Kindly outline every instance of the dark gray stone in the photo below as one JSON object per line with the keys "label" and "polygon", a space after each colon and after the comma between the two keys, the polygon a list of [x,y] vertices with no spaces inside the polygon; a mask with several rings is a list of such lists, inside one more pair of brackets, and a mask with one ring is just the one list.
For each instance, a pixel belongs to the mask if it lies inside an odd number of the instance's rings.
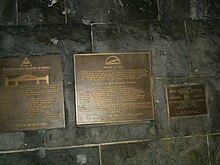
{"label": "dark gray stone", "polygon": [[211,2],[211,6],[209,10],[210,19],[215,18],[216,19],[220,19],[220,1],[218,0],[212,0],[214,1],[209,1]]}
{"label": "dark gray stone", "polygon": [[25,134],[22,132],[16,132],[14,133],[0,133],[0,151],[15,150],[20,149],[24,149],[25,147],[25,141],[24,143]]}
{"label": "dark gray stone", "polygon": [[38,130],[40,131],[25,131],[24,133],[25,135],[23,141],[26,149],[33,148],[35,148],[44,147],[45,143],[44,145],[44,138],[45,132],[43,129],[42,131]]}
{"label": "dark gray stone", "polygon": [[18,55],[25,54],[23,55],[32,54],[43,54],[49,52],[54,52],[61,53],[65,54],[69,56],[73,54],[73,52],[78,52],[87,51],[91,50],[90,31],[90,26],[78,25],[69,26],[67,25],[44,25],[40,26],[31,27],[25,26],[14,26],[8,27],[0,26],[0,55]]}
{"label": "dark gray stone", "polygon": [[161,19],[164,20],[169,20],[190,19],[191,17],[191,10],[190,5],[191,7],[190,1],[192,0],[183,0],[185,1],[179,0],[160,0],[160,7]]}
{"label": "dark gray stone", "polygon": [[192,67],[192,73],[195,74],[207,74],[220,73],[220,53],[219,49],[220,45],[220,21],[215,20],[217,21],[211,21],[207,22],[201,21],[187,21],[187,30],[188,34],[190,51]]}
{"label": "dark gray stone", "polygon": [[220,18],[220,2],[217,0],[184,0],[186,1],[178,0],[160,0],[160,9],[161,19],[164,20],[179,20],[188,19],[192,20],[211,19],[216,19]]}
{"label": "dark gray stone", "polygon": [[189,61],[188,50],[186,44],[185,31],[183,22],[159,22],[155,23],[125,24],[117,24],[97,25],[93,25],[92,28],[94,39],[94,52],[109,52],[128,51],[126,52],[135,51],[152,51],[152,58],[153,76],[176,76],[189,75]]}
{"label": "dark gray stone", "polygon": [[19,24],[22,25],[27,25],[46,24],[64,24],[65,22],[65,13],[66,15],[65,8],[64,0],[43,0],[45,1],[37,0],[32,1],[26,0],[18,0],[18,8]]}
{"label": "dark gray stone", "polygon": [[56,150],[52,150],[46,151],[48,150],[42,150],[31,152],[16,153],[8,154],[0,154],[0,164],[3,165],[19,164],[20,165],[68,165],[72,164],[77,165],[86,165],[90,164],[95,165],[99,165],[99,152],[98,147],[94,147],[92,148],[80,148],[74,149]]}
{"label": "dark gray stone", "polygon": [[211,161],[212,165],[219,165],[220,163],[220,135],[212,135],[214,136],[209,136],[209,140],[210,150]]}
{"label": "dark gray stone", "polygon": [[75,22],[81,22],[86,24],[91,23],[113,22],[133,22],[151,20],[156,20],[158,16],[158,12],[157,1],[155,0],[140,0],[136,1],[130,0],[104,0],[106,1],[98,0],[89,1],[87,0],[67,0],[67,1],[68,23]]}
{"label": "dark gray stone", "polygon": [[[220,131],[220,120],[219,122],[220,114],[219,108],[220,104],[220,94],[219,96],[220,89],[219,85],[220,81],[218,77],[192,77],[190,78],[180,78],[174,79],[170,78],[154,80],[154,88],[155,110],[155,117],[157,121],[157,125],[158,133],[161,137],[170,137],[181,136],[196,135],[210,133],[215,133]],[[204,84],[206,89],[207,97],[207,104],[209,115],[205,116],[196,116],[186,117],[168,118],[168,112],[166,99],[165,88],[166,85],[177,84],[183,84],[185,83],[197,83]]]}
{"label": "dark gray stone", "polygon": [[[25,131],[23,132],[14,132],[0,133],[0,151],[18,150],[29,149],[41,147],[45,146],[44,145],[44,135],[45,131]],[[1,165],[1,161],[0,163]]]}
{"label": "dark gray stone", "polygon": [[155,45],[154,49],[156,50],[160,50],[160,55],[156,52],[154,52],[152,60],[153,68],[153,75],[156,76],[185,76],[190,74],[190,65],[188,52],[185,34],[185,30],[183,22],[166,22],[164,21],[160,23],[160,34],[159,45]]}
{"label": "dark gray stone", "polygon": [[[220,1],[218,0],[196,0],[196,2],[194,2],[194,8],[191,9],[195,11],[193,12],[197,14],[196,17],[192,17],[192,19],[205,20],[210,20],[219,19],[220,17]],[[191,0],[192,1],[191,5],[192,3],[193,5],[193,1]]]}
{"label": "dark gray stone", "polygon": [[16,1],[12,0],[0,0],[0,25],[15,25],[16,23]]}
{"label": "dark gray stone", "polygon": [[153,43],[158,42],[160,34],[160,30],[158,25],[156,22],[154,26],[154,24],[140,23],[137,24],[111,24],[97,25],[93,25],[92,28],[94,44],[94,52],[114,52],[119,51],[117,52],[124,51],[147,51],[151,50],[155,47]]}
{"label": "dark gray stone", "polygon": [[106,146],[102,146],[102,161],[104,165],[127,165],[131,164],[146,165],[146,164],[153,165],[168,165],[172,164],[183,165],[193,165],[197,164],[202,165],[208,165],[208,153],[207,142],[205,137],[202,138],[193,138],[181,139],[162,141],[146,142],[126,144],[112,145]]}
{"label": "dark gray stone", "polygon": [[134,22],[141,21],[157,20],[158,16],[158,11],[157,0],[140,0],[136,1],[132,0],[118,0],[118,1],[122,8],[122,12],[124,19],[125,22],[130,22],[130,21]]}

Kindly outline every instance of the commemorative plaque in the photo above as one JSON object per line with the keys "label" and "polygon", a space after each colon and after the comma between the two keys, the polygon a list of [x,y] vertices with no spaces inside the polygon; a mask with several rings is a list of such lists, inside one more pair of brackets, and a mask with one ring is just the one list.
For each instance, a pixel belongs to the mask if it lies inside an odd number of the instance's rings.
{"label": "commemorative plaque", "polygon": [[13,57],[0,58],[0,131],[13,131],[32,130],[45,129],[60,128],[65,126],[63,94],[62,55],[46,55],[44,56]]}
{"label": "commemorative plaque", "polygon": [[75,83],[76,110],[77,122],[78,125],[109,123],[115,123],[137,121],[144,121],[154,119],[152,95],[151,67],[150,52],[140,52],[138,53],[110,53],[88,54],[75,54],[74,57]]}
{"label": "commemorative plaque", "polygon": [[202,115],[206,115],[208,114],[207,110],[206,101],[205,89],[204,85],[196,84],[184,84],[182,85],[170,85],[166,87],[167,97],[168,111],[169,117],[189,116]]}

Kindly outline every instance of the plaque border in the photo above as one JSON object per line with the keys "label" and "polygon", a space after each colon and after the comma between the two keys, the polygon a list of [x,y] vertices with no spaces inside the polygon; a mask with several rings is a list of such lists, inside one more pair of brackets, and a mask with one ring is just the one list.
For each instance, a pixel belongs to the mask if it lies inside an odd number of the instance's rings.
{"label": "plaque border", "polygon": [[[182,84],[176,84],[164,85],[165,89],[165,93],[166,93],[165,95],[166,99],[168,120],[171,119],[189,118],[202,117],[210,117],[210,115],[208,105],[208,98],[207,87],[206,85],[201,83],[202,84],[198,83],[184,83]],[[168,97],[168,87],[172,87],[185,86],[191,86],[193,85],[203,85],[204,87],[205,100],[207,113],[207,114],[190,115],[176,116],[170,116],[169,102]]]}
{"label": "plaque border", "polygon": [[[87,125],[108,124],[106,125],[121,124],[127,124],[133,122],[139,123],[142,122],[154,121],[155,119],[155,113],[154,102],[153,85],[152,67],[152,63],[151,52],[149,51],[145,52],[119,52],[113,53],[115,52],[104,53],[98,52],[100,53],[88,53],[82,54],[84,53],[74,54],[72,55],[74,68],[74,84],[75,90],[74,88],[75,94],[75,109],[76,119],[76,123],[78,126]],[[76,98],[77,92],[76,87],[77,89],[76,76],[76,59],[75,61],[76,56],[89,56],[110,55],[133,55],[135,54],[148,54],[149,60],[150,79],[151,85],[150,84],[151,98],[151,107],[153,112],[152,115],[153,116],[152,119],[145,119],[135,120],[131,120],[125,121],[127,120],[116,121],[98,122],[89,122],[79,123],[78,120],[77,102]]]}

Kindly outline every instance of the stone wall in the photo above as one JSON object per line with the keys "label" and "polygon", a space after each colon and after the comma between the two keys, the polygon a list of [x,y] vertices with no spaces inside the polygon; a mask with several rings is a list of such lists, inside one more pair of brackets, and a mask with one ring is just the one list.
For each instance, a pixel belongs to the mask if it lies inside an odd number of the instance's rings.
{"label": "stone wall", "polygon": [[[34,164],[89,164],[94,165],[98,164],[105,165],[133,164],[154,165],[178,164],[185,165],[215,165],[220,164],[220,19],[220,0],[90,0],[0,0],[0,56],[19,56],[44,54],[50,52],[62,53],[65,59],[64,80],[65,107],[66,117],[66,128],[62,129],[0,133],[0,165],[17,164],[27,165]],[[108,52],[131,52],[134,51],[152,51],[153,85],[155,120],[150,122],[128,124],[81,127],[76,127],[75,115],[72,54],[77,53]],[[164,86],[170,84],[181,84],[183,83],[200,83],[205,85],[208,96],[208,104],[209,116],[198,116],[186,118],[168,118],[167,111],[167,106]]]}

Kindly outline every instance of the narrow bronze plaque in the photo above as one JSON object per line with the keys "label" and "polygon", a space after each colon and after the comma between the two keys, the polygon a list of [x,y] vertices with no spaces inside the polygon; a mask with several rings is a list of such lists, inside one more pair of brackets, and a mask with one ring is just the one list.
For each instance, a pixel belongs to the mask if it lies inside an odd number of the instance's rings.
{"label": "narrow bronze plaque", "polygon": [[153,114],[151,80],[151,69],[150,52],[143,52],[141,53],[111,53],[89,54],[74,54],[75,78],[76,110],[77,122],[78,125],[88,124],[109,123],[121,122],[142,121],[153,119]]}
{"label": "narrow bronze plaque", "polygon": [[0,58],[0,131],[16,131],[27,130],[48,129],[64,127],[65,126],[63,94],[62,55],[46,55],[44,56],[13,57]]}
{"label": "narrow bronze plaque", "polygon": [[207,110],[206,101],[205,90],[204,85],[194,84],[185,84],[183,85],[170,85],[166,87],[167,97],[168,111],[169,117],[189,116],[200,115],[206,115],[208,114]]}

